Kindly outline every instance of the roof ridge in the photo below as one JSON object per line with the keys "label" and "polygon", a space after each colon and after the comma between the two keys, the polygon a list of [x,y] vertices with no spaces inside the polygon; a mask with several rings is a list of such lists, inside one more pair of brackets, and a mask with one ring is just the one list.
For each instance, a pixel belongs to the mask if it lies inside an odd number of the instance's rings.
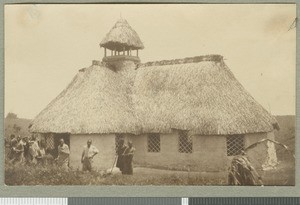
{"label": "roof ridge", "polygon": [[189,57],[178,59],[167,60],[153,61],[139,64],[138,67],[146,67],[153,66],[168,65],[179,64],[194,63],[206,61],[222,62],[223,60],[223,56],[221,55],[216,54],[213,54],[209,55],[205,55],[201,56]]}

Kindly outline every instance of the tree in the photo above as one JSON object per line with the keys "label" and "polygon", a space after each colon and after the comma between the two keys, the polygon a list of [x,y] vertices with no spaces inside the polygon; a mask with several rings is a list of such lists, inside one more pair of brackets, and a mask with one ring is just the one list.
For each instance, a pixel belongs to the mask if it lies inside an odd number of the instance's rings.
{"label": "tree", "polygon": [[6,117],[6,118],[11,119],[17,119],[17,114],[10,112],[9,112]]}

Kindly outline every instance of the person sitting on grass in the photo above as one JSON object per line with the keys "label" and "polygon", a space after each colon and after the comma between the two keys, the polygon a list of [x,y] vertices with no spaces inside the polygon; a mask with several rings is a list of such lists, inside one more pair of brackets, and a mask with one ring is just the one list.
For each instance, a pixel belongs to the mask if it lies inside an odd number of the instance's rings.
{"label": "person sitting on grass", "polygon": [[92,145],[92,141],[90,138],[87,142],[87,145],[85,145],[83,150],[82,155],[81,161],[83,165],[82,168],[83,171],[90,171],[91,173],[93,166],[93,157],[99,152],[97,148],[96,147]]}

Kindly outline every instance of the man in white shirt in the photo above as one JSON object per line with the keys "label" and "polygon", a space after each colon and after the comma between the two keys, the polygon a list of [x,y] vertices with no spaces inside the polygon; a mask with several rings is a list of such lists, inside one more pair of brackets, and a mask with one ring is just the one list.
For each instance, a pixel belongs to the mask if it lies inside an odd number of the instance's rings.
{"label": "man in white shirt", "polygon": [[69,157],[70,153],[69,146],[66,144],[65,144],[63,139],[60,139],[60,145],[58,147],[58,157],[56,159],[58,165],[62,170],[67,171],[69,170],[68,163],[69,165]]}
{"label": "man in white shirt", "polygon": [[92,161],[94,156],[99,152],[97,148],[96,147],[92,145],[92,140],[89,139],[87,142],[87,145],[85,146],[84,147],[82,155],[81,161],[83,165],[82,170],[85,171],[92,171],[92,165],[93,161]]}

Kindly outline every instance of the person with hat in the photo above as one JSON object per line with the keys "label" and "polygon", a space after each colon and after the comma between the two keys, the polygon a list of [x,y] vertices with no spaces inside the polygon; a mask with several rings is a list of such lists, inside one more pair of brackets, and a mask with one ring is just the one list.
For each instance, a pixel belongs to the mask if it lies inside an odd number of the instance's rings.
{"label": "person with hat", "polygon": [[99,153],[99,151],[93,144],[92,146],[92,141],[90,138],[87,142],[87,145],[85,145],[83,150],[82,155],[81,161],[83,166],[82,167],[82,171],[90,171],[91,173],[93,166],[92,167],[93,162],[93,157]]}

